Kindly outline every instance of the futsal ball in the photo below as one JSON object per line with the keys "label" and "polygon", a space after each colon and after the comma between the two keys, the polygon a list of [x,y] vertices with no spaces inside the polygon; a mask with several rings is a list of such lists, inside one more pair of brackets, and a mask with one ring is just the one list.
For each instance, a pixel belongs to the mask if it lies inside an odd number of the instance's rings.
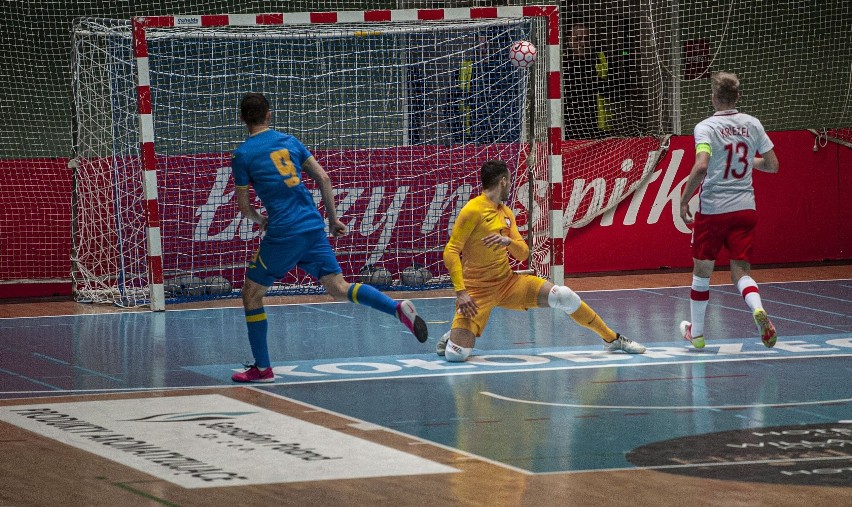
{"label": "futsal ball", "polygon": [[521,40],[513,44],[510,49],[509,54],[510,61],[515,67],[526,68],[530,66],[535,62],[537,54],[537,49],[530,41]]}
{"label": "futsal ball", "polygon": [[390,271],[383,267],[372,264],[363,266],[359,272],[360,282],[379,287],[390,286],[392,283],[392,275]]}
{"label": "futsal ball", "polygon": [[192,275],[181,275],[164,281],[164,290],[169,293],[174,297],[200,296],[205,293],[204,281],[200,277]]}
{"label": "futsal ball", "polygon": [[426,267],[413,265],[406,268],[400,273],[400,279],[403,285],[413,287],[421,287],[430,281],[432,277],[431,273]]}
{"label": "futsal ball", "polygon": [[230,294],[232,289],[230,281],[223,276],[215,275],[206,277],[203,281],[204,290],[206,294],[220,296]]}

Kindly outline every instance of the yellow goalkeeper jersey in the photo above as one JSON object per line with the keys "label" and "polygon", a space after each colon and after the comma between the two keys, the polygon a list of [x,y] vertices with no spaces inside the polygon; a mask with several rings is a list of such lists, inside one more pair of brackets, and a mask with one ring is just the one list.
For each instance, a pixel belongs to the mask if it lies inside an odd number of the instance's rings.
{"label": "yellow goalkeeper jersey", "polygon": [[[468,202],[461,210],[452,229],[451,236],[444,250],[443,258],[456,291],[464,290],[468,286],[483,286],[504,280],[513,273],[507,255],[519,260],[526,260],[529,255],[529,248],[518,231],[513,212],[505,204],[495,204],[483,193]],[[491,248],[484,245],[481,240],[493,232],[511,238],[511,244],[507,247]]]}

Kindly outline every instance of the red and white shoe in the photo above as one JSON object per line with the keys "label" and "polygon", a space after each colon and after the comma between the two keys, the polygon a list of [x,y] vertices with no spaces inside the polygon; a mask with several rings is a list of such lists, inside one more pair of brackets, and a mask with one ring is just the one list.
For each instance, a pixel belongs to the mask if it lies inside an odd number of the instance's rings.
{"label": "red and white shoe", "polygon": [[767,348],[771,348],[776,344],[777,338],[777,333],[768,316],[763,309],[756,309],[753,314],[754,320],[760,334],[762,342]]}
{"label": "red and white shoe", "polygon": [[249,365],[245,371],[233,374],[231,379],[235,382],[248,383],[270,383],[275,381],[275,376],[271,366],[263,370],[259,369],[256,365]]}
{"label": "red and white shoe", "polygon": [[685,340],[690,342],[694,347],[699,349],[705,347],[705,341],[703,335],[699,336],[692,336],[692,324],[688,321],[682,321],[679,326],[681,334]]}
{"label": "red and white shoe", "polygon": [[424,320],[419,317],[413,304],[410,300],[403,300],[397,304],[396,313],[399,319],[417,339],[421,343],[425,343],[428,338],[428,329]]}

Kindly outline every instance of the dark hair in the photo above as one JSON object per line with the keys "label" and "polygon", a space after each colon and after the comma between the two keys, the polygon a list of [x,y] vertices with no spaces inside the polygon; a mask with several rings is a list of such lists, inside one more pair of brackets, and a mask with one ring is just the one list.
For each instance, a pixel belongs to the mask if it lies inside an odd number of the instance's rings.
{"label": "dark hair", "polygon": [[489,189],[495,186],[503,176],[508,176],[509,172],[507,165],[504,161],[496,160],[491,160],[484,162],[481,168],[481,181],[483,189]]}
{"label": "dark hair", "polygon": [[262,93],[247,93],[240,102],[240,112],[242,120],[248,125],[257,125],[262,124],[266,121],[266,117],[270,109],[269,102]]}

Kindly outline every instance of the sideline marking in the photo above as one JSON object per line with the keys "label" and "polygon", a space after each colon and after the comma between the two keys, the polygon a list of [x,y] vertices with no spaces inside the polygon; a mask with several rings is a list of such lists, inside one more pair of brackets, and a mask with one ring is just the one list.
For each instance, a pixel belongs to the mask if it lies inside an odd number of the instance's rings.
{"label": "sideline marking", "polygon": [[589,405],[548,402],[533,400],[527,400],[508,397],[485,391],[480,391],[480,394],[497,399],[524,404],[539,405],[572,408],[609,409],[634,410],[684,410],[693,409],[724,410],[754,408],[774,408],[832,403],[846,403],[852,401],[852,398],[828,400],[779,403],[753,404],[743,405],[729,405],[707,406],[696,405],[678,406],[641,406],[619,405]]}
{"label": "sideline marking", "polygon": [[[129,309],[117,309],[109,304],[102,312],[25,316],[6,316],[0,317],[0,321],[65,317],[101,317],[113,315],[121,315],[137,313],[145,315],[155,314],[144,307]],[[590,294],[599,292],[604,293],[624,291],[649,291],[663,289],[689,289],[691,285],[676,285],[674,286],[625,288],[610,289],[578,290],[577,293]],[[852,278],[827,278],[823,279],[803,280],[793,280],[762,282],[761,286],[767,285],[825,282],[841,282],[852,281]],[[226,310],[243,310],[243,305],[223,306],[199,308],[167,308],[167,312],[188,312]],[[353,304],[347,301],[325,301],[327,302],[275,303],[264,305],[268,307],[309,306],[316,305]],[[455,300],[455,296],[431,296],[427,297],[413,298],[418,301],[423,300]],[[719,284],[711,284],[711,287],[734,286],[730,283],[721,283]],[[77,303],[81,305],[91,305],[95,307],[96,303]],[[437,290],[452,290],[450,286]],[[269,297],[287,297],[273,295]],[[176,303],[180,305],[193,303]],[[164,315],[158,311],[157,315]],[[238,296],[231,299],[237,300]]]}
{"label": "sideline marking", "polygon": [[[682,361],[669,361],[634,363],[625,363],[573,364],[564,366],[542,367],[526,367],[514,365],[505,369],[479,370],[466,370],[405,375],[361,376],[350,378],[335,378],[308,380],[277,381],[259,386],[266,388],[272,387],[311,384],[330,384],[330,383],[413,379],[420,378],[439,377],[533,373],[548,371],[555,371],[656,366],[665,366],[685,364],[729,363],[753,361],[758,362],[781,360],[812,359],[822,358],[833,359],[852,356],[852,352],[847,354],[829,354],[794,356],[769,356],[702,359]],[[247,387],[245,385],[228,382],[215,384],[190,386],[129,387],[123,388],[81,389],[40,391],[0,391],[0,406],[2,401],[24,399],[52,398],[61,395],[85,394],[90,395],[107,395],[111,393],[155,392],[169,391],[215,389]],[[215,365],[210,367],[184,367],[189,370],[204,374],[198,371],[224,367]],[[30,397],[25,395],[44,395],[37,398]],[[228,372],[235,371],[228,366]],[[433,353],[426,356],[433,358]],[[684,350],[691,350],[685,346]],[[273,363],[273,368],[278,367]]]}
{"label": "sideline marking", "polygon": [[765,464],[780,464],[792,462],[828,461],[835,460],[849,460],[852,456],[846,455],[847,456],[808,458],[788,458],[764,460],[744,461],[732,461],[716,462],[694,463],[678,465],[661,465],[641,466],[618,468],[572,470],[559,471],[537,472],[536,475],[572,474],[605,472],[626,471],[649,470],[681,469],[699,467],[728,466],[754,465]]}

